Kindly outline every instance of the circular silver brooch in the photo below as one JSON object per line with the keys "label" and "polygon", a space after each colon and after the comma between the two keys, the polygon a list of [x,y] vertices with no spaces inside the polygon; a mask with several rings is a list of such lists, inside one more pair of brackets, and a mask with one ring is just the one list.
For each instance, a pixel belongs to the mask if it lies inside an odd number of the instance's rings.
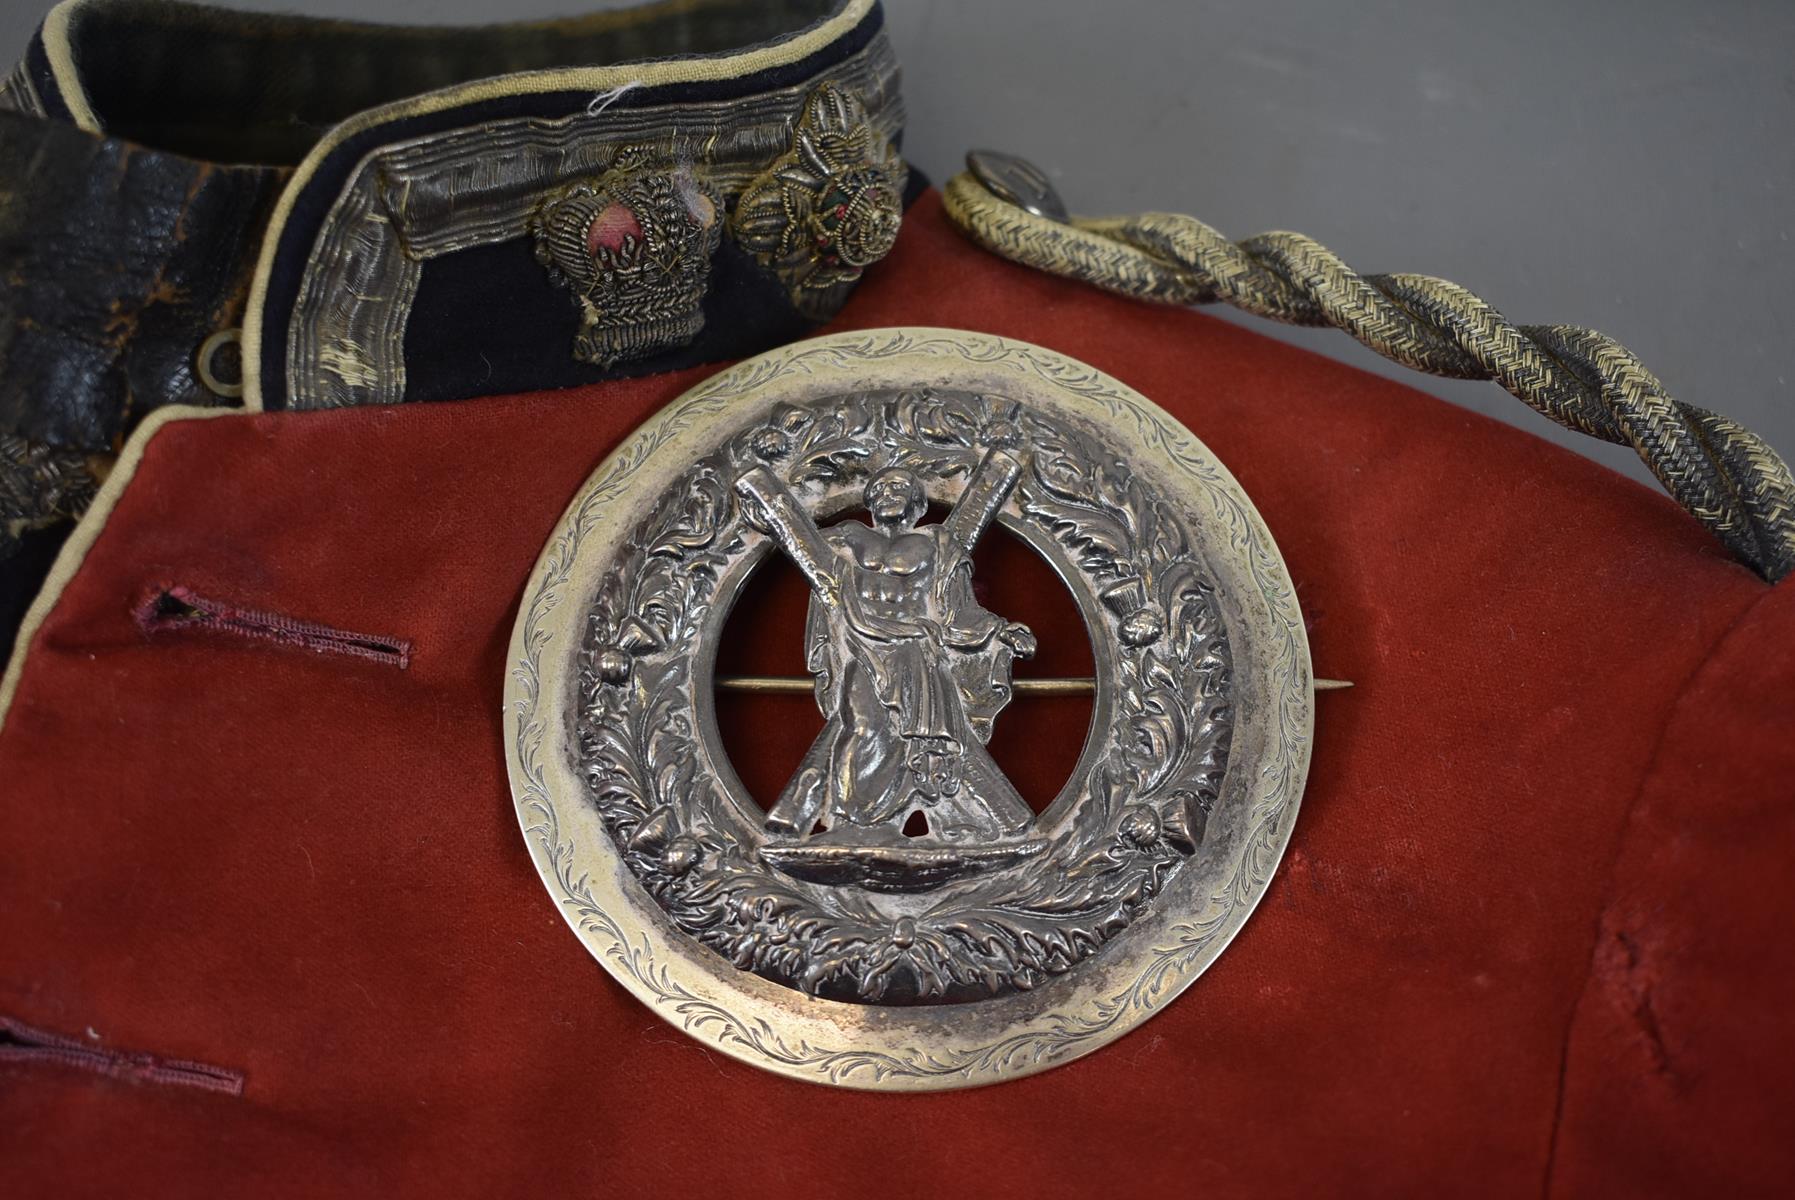
{"label": "circular silver brooch", "polygon": [[[1287,842],[1307,771],[1312,717],[1311,664],[1293,590],[1276,547],[1241,488],[1186,428],[1144,398],[1095,370],[1035,345],[956,331],[894,328],[800,342],[736,366],[682,396],[627,439],[575,497],[528,584],[513,640],[505,716],[513,790],[525,836],[545,883],[575,932],[618,981],[683,1030],[757,1066],[817,1082],[901,1090],[969,1086],[1036,1071],[1100,1048],[1171,1000],[1220,953],[1260,899]],[[1036,631],[992,598],[975,568],[975,550],[998,529],[1022,542],[1064,586],[1090,643],[1090,728],[1063,787],[1031,807],[988,745],[1008,704],[1032,684],[1015,671],[1040,648]],[[725,749],[715,698],[725,625],[751,577],[770,564],[795,568],[808,592],[808,617],[793,630],[821,725],[781,787],[751,796]]]}

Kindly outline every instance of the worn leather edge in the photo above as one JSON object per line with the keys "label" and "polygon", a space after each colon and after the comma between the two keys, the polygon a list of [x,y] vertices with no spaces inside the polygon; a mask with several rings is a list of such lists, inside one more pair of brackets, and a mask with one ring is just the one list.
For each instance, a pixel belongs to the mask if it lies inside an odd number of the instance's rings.
{"label": "worn leather edge", "polygon": [[[740,54],[528,72],[463,84],[364,111],[330,130],[306,155],[279,198],[263,238],[244,315],[241,347],[245,411],[260,412],[265,408],[261,385],[264,312],[269,283],[284,230],[298,199],[317,170],[340,144],[377,125],[432,113],[493,97],[569,90],[602,92],[630,83],[645,87],[726,79],[796,62],[827,47],[858,26],[876,6],[877,0],[849,0],[832,16],[793,37]],[[65,0],[57,11],[84,0]]]}
{"label": "worn leather edge", "polygon": [[95,499],[64,543],[19,628],[4,675],[0,675],[0,737],[3,735],[33,641],[103,531],[107,520],[134,477],[151,441],[165,426],[178,421],[244,416],[242,409],[173,405],[151,412],[131,434],[114,467],[97,492]]}

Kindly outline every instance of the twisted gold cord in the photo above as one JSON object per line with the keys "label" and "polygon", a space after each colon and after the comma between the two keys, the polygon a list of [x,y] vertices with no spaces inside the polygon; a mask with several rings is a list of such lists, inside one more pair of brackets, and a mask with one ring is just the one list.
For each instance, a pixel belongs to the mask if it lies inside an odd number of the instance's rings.
{"label": "twisted gold cord", "polygon": [[994,194],[968,171],[951,178],[943,191],[947,215],[975,241],[1007,259],[1128,296],[1169,304],[1222,302],[1291,325],[1340,327],[1375,352],[1412,368],[1444,377],[1494,380],[1528,405],[1567,428],[1633,448],[1676,501],[1709,528],[1732,553],[1773,583],[1795,570],[1795,481],[1783,459],[1761,438],[1724,417],[1674,400],[1631,352],[1599,332],[1568,325],[1518,326],[1460,285],[1420,274],[1360,275],[1327,248],[1300,234],[1276,231],[1235,243],[1194,218],[1168,214],[1058,221],[1035,215]]}

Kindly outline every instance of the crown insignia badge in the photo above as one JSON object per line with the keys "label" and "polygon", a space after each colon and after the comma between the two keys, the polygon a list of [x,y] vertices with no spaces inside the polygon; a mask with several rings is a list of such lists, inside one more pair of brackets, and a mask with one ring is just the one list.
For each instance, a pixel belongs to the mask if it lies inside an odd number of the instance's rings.
{"label": "crown insignia badge", "polygon": [[667,168],[655,163],[646,151],[625,150],[602,176],[572,183],[547,199],[530,220],[536,258],[547,267],[551,281],[573,292],[581,320],[572,351],[577,359],[605,368],[690,342],[703,327],[702,301],[708,287],[712,260],[721,238],[723,205],[717,193],[688,167]]}

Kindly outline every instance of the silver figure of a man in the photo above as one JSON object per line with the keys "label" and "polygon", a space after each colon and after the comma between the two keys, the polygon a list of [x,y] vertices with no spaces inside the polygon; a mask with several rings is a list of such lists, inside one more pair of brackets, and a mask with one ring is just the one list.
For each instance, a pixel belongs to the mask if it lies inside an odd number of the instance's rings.
{"label": "silver figure of a man", "polygon": [[871,524],[851,519],[820,530],[771,471],[754,467],[735,483],[751,521],[770,532],[807,577],[814,591],[806,631],[807,665],[816,677],[816,697],[827,723],[767,819],[768,831],[783,836],[825,835],[833,842],[895,839],[913,814],[922,811],[931,841],[980,842],[1018,835],[1033,822],[1031,811],[985,749],[995,717],[1010,697],[1010,662],[1033,655],[1035,640],[1028,628],[985,610],[972,597],[970,549],[1004,502],[1022,472],[1018,460],[995,450],[984,457],[952,512],[938,525],[918,525],[927,510],[927,496],[917,475],[898,467],[878,472],[862,493]]}

